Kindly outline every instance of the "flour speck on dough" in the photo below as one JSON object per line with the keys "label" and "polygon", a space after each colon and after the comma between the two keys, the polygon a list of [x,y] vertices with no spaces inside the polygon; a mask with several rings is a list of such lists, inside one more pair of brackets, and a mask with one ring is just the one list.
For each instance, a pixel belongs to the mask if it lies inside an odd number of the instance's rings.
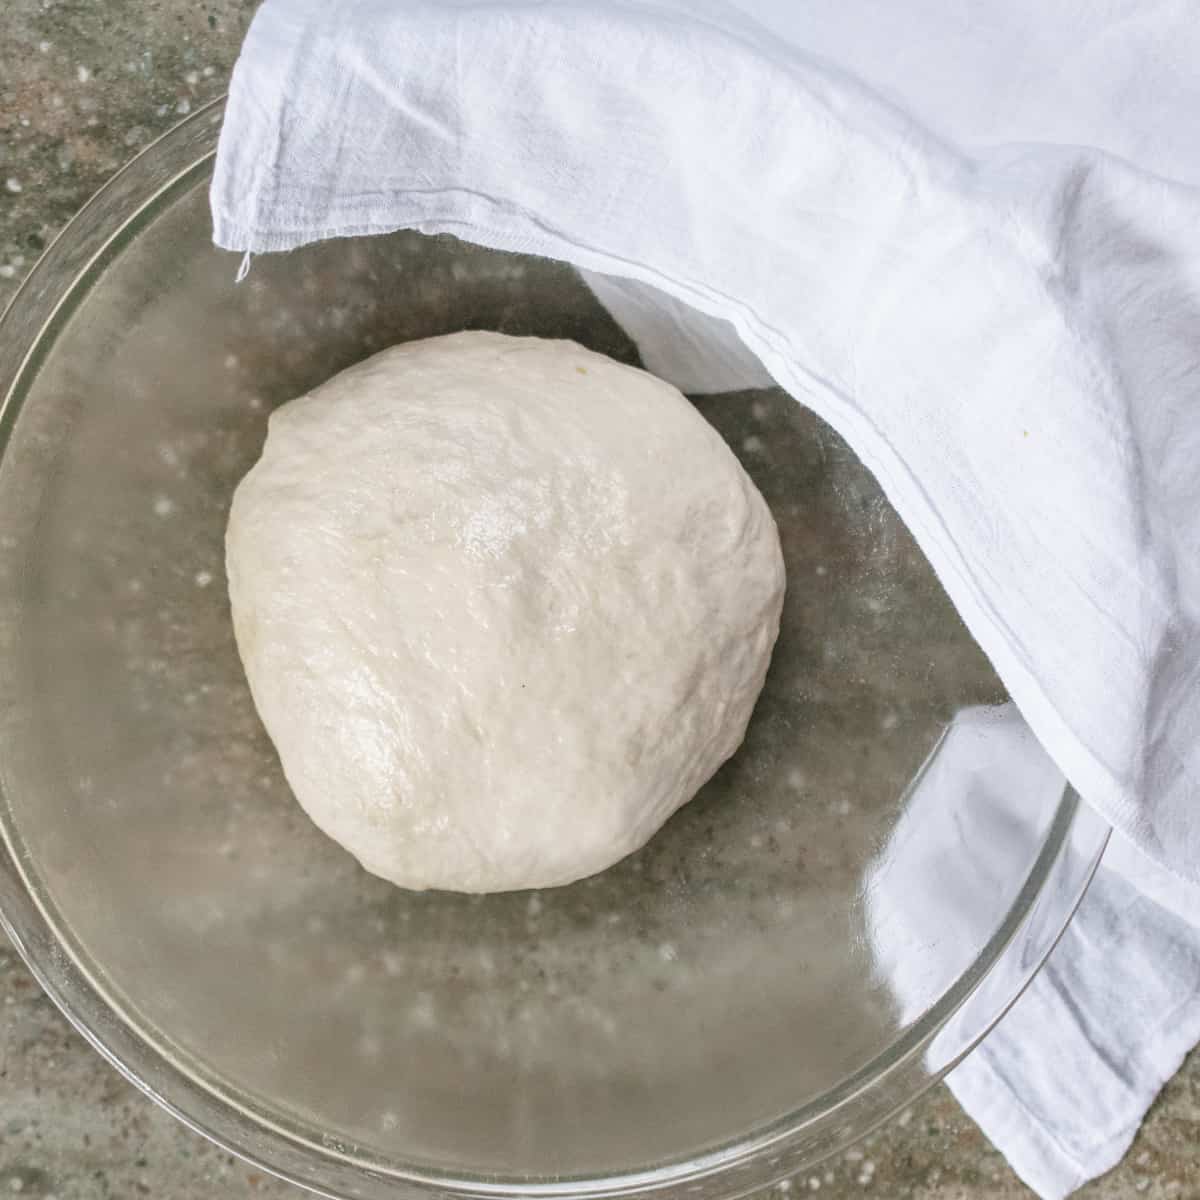
{"label": "flour speck on dough", "polygon": [[272,414],[264,452],[235,493],[227,534],[227,574],[237,643],[255,701],[297,799],[316,823],[372,872],[406,887],[482,892],[555,886],[598,872],[641,846],[737,750],[762,685],[779,625],[785,575],[776,527],[765,502],[721,438],[673,386],[569,342],[467,332],[398,346],[357,365]]}

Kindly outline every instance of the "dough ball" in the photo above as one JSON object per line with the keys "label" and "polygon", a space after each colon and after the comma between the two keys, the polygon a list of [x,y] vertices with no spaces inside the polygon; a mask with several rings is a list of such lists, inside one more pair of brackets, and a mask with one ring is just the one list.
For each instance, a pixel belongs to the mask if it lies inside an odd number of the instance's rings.
{"label": "dough ball", "polygon": [[316,824],[372,872],[407,888],[486,892],[561,885],[600,871],[641,846],[739,746],[764,678],[779,625],[785,574],[776,527],[765,502],[721,438],[673,386],[572,343],[471,332],[400,345],[357,365],[273,413],[262,457],[236,489],[227,534],[227,565],[235,635],[254,699],[298,800]]}

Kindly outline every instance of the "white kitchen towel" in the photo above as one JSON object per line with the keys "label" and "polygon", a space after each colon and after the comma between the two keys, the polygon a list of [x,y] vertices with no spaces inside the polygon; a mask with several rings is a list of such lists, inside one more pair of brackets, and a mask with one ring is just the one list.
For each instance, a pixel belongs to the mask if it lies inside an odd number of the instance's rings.
{"label": "white kitchen towel", "polygon": [[[1195,889],[1145,860],[1116,834],[1081,907],[1048,962],[1001,1024],[947,1077],[950,1088],[1027,1183],[1048,1200],[1057,1200],[1121,1160],[1153,1098],[1200,1037],[1200,927],[1193,920],[1200,898]],[[920,773],[901,817],[866,884],[868,923],[879,966],[906,1023],[926,1012],[945,978],[956,976],[995,927],[995,910],[1015,874],[1029,870],[1045,837],[1046,819],[1063,794],[1065,780],[1011,704],[960,712]]]}
{"label": "white kitchen towel", "polygon": [[[900,25],[888,4],[675,0],[265,0],[235,71],[212,191],[216,243],[234,250],[285,250],[319,238],[411,227],[574,262],[635,333],[647,362],[671,376],[687,369],[688,306],[730,327],[768,374],[830,421],[877,476],[1043,744],[1077,788],[1168,879],[1200,880],[1200,200],[1195,119],[1197,27],[1185,3],[1061,5],[922,0]],[[730,384],[758,370],[739,349],[728,365]]]}

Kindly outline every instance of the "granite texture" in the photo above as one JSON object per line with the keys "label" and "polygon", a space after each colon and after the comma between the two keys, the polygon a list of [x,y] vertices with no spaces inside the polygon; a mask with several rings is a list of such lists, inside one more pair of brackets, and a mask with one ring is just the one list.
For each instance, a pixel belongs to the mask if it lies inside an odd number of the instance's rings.
{"label": "granite texture", "polygon": [[[0,8],[0,306],[6,304],[45,245],[95,189],[134,152],[200,104],[222,93],[254,4],[246,0],[6,0]],[[299,1197],[299,1191],[245,1165],[176,1123],[118,1075],[76,1034],[40,991],[13,951],[0,940],[0,1193],[65,1200],[108,1197]],[[1030,1195],[942,1086],[860,1146],[779,1190],[839,1198],[869,1193],[934,1200],[1013,1200]],[[1194,1054],[1157,1102],[1124,1165],[1078,1194],[1085,1200],[1200,1198],[1200,1054]]]}

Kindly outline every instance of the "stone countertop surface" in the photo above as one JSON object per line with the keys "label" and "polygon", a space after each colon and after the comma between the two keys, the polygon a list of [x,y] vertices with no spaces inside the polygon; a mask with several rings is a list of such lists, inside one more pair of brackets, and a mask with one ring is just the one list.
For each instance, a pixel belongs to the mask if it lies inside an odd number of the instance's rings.
{"label": "stone countertop surface", "polygon": [[[254,5],[251,0],[7,0],[0,8],[0,309],[7,303],[44,247],[91,194],[135,152],[199,105],[223,93]],[[243,1163],[183,1127],[120,1077],[75,1032],[44,996],[11,947],[0,937],[0,1193],[63,1200],[161,1196],[181,1200],[215,1197],[296,1197],[304,1193]],[[857,1147],[778,1190],[837,1198],[871,1194],[918,1200],[1017,1200],[1031,1195],[942,1086]],[[1193,1055],[1156,1103],[1126,1160],[1118,1169],[1078,1193],[1080,1200],[1200,1198],[1200,1052]]]}

